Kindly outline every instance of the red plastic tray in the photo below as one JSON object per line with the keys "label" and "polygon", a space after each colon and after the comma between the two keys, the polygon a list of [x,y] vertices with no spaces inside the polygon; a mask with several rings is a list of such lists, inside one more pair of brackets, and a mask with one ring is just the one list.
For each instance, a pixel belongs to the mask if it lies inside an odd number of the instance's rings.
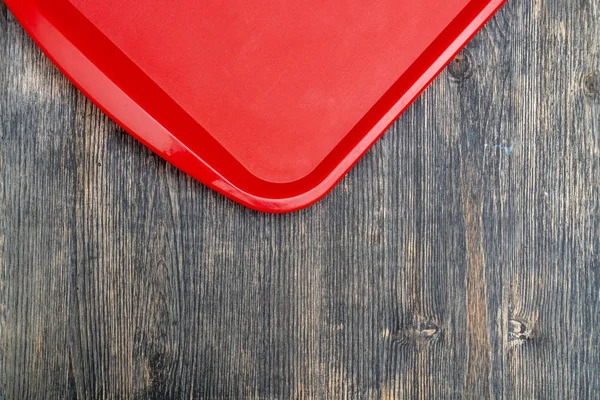
{"label": "red plastic tray", "polygon": [[293,211],[304,207],[324,196],[499,7],[504,0],[373,0],[369,1],[231,0],[180,0],[176,2],[148,0],[4,0],[19,21],[56,64],[100,108],[153,151],[198,180],[238,202],[255,209],[272,212]]}

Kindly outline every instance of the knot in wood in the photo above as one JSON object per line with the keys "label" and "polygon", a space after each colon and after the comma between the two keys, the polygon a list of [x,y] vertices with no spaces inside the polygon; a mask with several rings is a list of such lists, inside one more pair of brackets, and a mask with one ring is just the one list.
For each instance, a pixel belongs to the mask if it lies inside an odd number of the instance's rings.
{"label": "knot in wood", "polygon": [[439,326],[431,322],[427,321],[425,322],[416,323],[411,326],[407,326],[401,329],[394,331],[390,336],[391,341],[396,344],[418,346],[435,340],[439,336],[440,330]]}
{"label": "knot in wood", "polygon": [[435,324],[431,322],[421,322],[423,323],[415,324],[414,329],[415,337],[419,339],[426,340],[430,340],[434,338],[439,332],[439,327]]}
{"label": "knot in wood", "polygon": [[509,341],[525,341],[531,339],[531,330],[529,330],[524,322],[514,319],[509,320],[508,333],[508,337]]}
{"label": "knot in wood", "polygon": [[448,66],[448,71],[452,79],[458,82],[466,80],[470,76],[472,72],[472,57],[470,53],[465,49],[452,60]]}
{"label": "knot in wood", "polygon": [[583,81],[583,89],[586,96],[592,99],[600,98],[600,73],[596,72],[592,72],[584,76]]}

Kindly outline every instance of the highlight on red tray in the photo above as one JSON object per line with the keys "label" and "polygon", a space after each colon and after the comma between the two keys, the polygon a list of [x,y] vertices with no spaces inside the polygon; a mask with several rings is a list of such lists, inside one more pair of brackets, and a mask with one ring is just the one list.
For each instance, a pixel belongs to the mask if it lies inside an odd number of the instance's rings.
{"label": "highlight on red tray", "polygon": [[301,209],[320,199],[332,188],[502,4],[505,0],[374,0],[370,2],[267,0],[181,0],[176,2],[120,0],[4,0],[19,21],[57,66],[98,106],[137,139],[178,168],[222,194],[253,209],[270,212],[286,212]]}

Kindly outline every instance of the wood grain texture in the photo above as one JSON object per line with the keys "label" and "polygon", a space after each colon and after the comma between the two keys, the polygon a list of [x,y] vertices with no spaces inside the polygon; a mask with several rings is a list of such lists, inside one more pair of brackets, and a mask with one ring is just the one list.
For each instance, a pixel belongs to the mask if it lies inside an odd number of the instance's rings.
{"label": "wood grain texture", "polygon": [[137,143],[94,107],[59,73],[29,39],[4,5],[0,5],[0,398],[267,398],[424,398],[600,398],[600,3],[596,0],[510,1],[326,199],[305,211],[279,216],[260,214],[234,204],[171,167]]}

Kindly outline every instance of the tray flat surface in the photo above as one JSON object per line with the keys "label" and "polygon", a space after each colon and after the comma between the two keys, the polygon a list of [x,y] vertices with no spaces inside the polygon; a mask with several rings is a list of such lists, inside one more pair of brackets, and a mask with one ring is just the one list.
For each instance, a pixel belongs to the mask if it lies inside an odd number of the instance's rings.
{"label": "tray flat surface", "polygon": [[[23,10],[14,12],[56,63],[98,104],[129,131],[162,156],[196,178],[244,204],[268,211],[286,211],[302,207],[319,198],[336,182],[480,26],[502,3],[498,0],[381,0],[366,2],[243,1],[181,0],[175,3],[153,0],[141,3],[131,0],[9,0],[8,5],[20,4]],[[116,87],[109,90],[80,76],[86,69],[78,57],[84,57]],[[166,132],[137,120],[127,123],[124,113],[135,105]],[[48,41],[53,28],[66,42],[54,48]],[[122,91],[131,101],[127,104],[114,93],[96,93]],[[70,42],[80,55],[64,55]],[[161,135],[171,138],[166,142],[156,139]]]}
{"label": "tray flat surface", "polygon": [[417,0],[409,1],[387,0],[348,2],[331,1],[327,2],[244,0],[178,1],[175,8],[171,2],[148,0],[142,8],[138,0],[70,0],[74,5],[255,176],[271,182],[293,182],[309,174],[375,104],[426,48],[447,26],[467,4],[469,0]]}

